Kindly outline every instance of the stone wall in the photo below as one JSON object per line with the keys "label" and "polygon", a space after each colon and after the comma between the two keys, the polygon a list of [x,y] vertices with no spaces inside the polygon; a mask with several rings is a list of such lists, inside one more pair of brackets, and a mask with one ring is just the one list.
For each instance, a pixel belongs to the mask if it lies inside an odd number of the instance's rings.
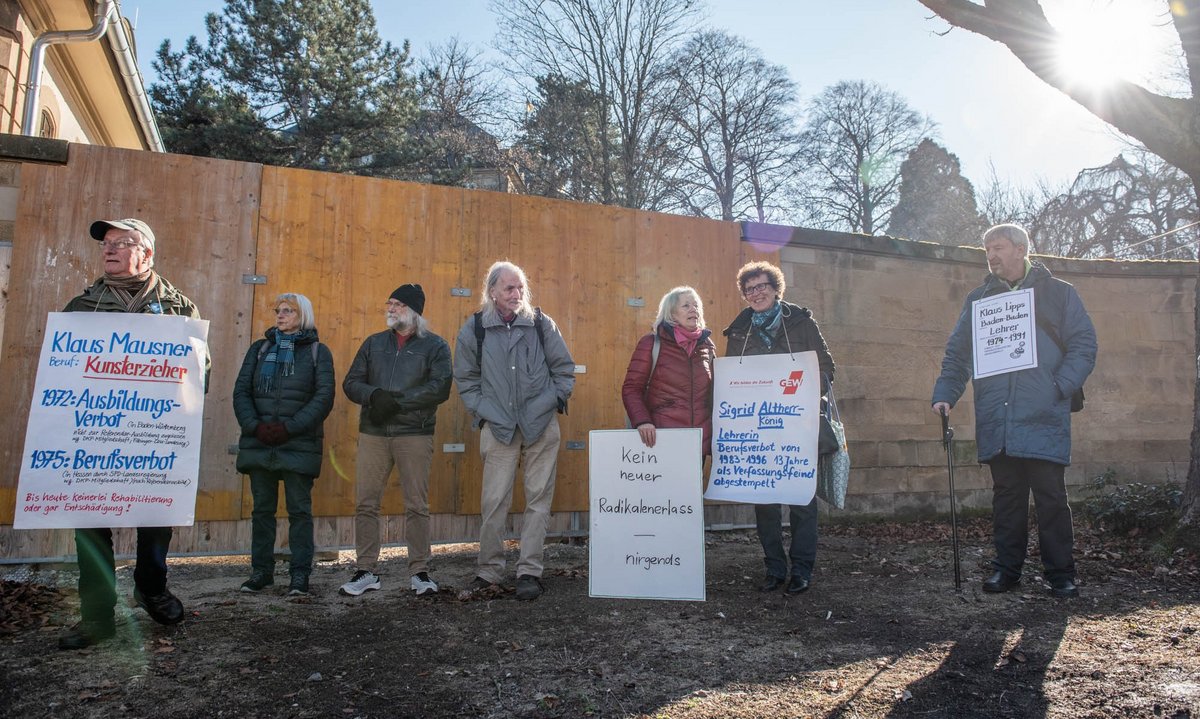
{"label": "stone wall", "polygon": [[[939,417],[930,411],[930,392],[939,371],[944,345],[970,289],[979,285],[987,270],[981,249],[790,228],[781,258],[788,280],[788,299],[812,308],[838,365],[835,387],[849,438],[853,469],[846,512],[891,515],[948,511],[947,470]],[[1183,481],[1187,471],[1195,370],[1194,301],[1197,266],[1194,262],[1076,260],[1041,257],[1054,274],[1076,286],[1096,326],[1099,348],[1096,370],[1086,384],[1087,402],[1083,412],[1073,415],[1073,463],[1066,473],[1072,500],[1085,496],[1087,481],[1111,467],[1123,481]],[[951,415],[956,434],[956,487],[961,506],[990,507],[990,474],[976,462],[972,395],[969,389]],[[743,230],[749,237],[773,233],[750,224]]]}

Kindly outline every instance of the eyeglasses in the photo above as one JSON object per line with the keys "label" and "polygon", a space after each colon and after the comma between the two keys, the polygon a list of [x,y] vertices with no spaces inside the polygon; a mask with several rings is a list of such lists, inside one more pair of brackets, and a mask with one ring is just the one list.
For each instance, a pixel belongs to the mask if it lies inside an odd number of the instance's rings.
{"label": "eyeglasses", "polygon": [[135,248],[141,246],[141,243],[135,240],[118,240],[116,241],[104,241],[101,243],[104,250],[116,250]]}
{"label": "eyeglasses", "polygon": [[282,307],[274,309],[274,313],[277,315],[288,315],[295,314],[297,311],[290,307]]}
{"label": "eyeglasses", "polygon": [[770,282],[758,284],[744,288],[743,292],[744,296],[748,297],[762,293],[766,293],[771,291],[775,288]]}

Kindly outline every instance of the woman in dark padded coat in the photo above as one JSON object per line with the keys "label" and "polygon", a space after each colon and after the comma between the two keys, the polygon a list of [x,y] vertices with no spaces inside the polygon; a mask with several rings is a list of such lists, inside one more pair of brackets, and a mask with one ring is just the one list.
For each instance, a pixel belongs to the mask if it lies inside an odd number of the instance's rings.
{"label": "woman in dark padded coat", "polygon": [[[725,356],[729,357],[814,351],[817,356],[821,379],[821,395],[826,394],[833,379],[835,365],[826,343],[810,310],[782,300],[787,285],[781,269],[767,262],[751,262],[739,269],[738,287],[747,305],[724,332],[726,339]],[[817,538],[817,501],[815,496],[807,506],[788,505],[792,538],[786,554],[783,544],[781,506],[777,504],[755,504],[756,526],[763,549],[766,578],[759,590],[766,592],[774,591],[786,585],[787,594],[798,594],[808,590],[815,561]],[[791,580],[787,579],[790,564]]]}
{"label": "woman in dark padded coat", "polygon": [[[654,447],[657,428],[701,428],[703,432],[702,449],[705,456],[711,453],[712,375],[716,349],[704,321],[702,300],[692,287],[682,286],[671,290],[662,298],[653,331],[640,339],[632,355],[622,388],[622,398],[631,426],[637,428],[645,446]],[[657,360],[654,350],[657,338]]]}
{"label": "woman in dark padded coat", "polygon": [[257,592],[274,583],[274,550],[279,483],[283,484],[289,520],[289,542],[291,557],[289,596],[307,595],[314,548],[311,489],[321,469],[323,448],[323,422],[332,410],[336,383],[332,355],[329,348],[319,342],[311,303],[304,295],[289,293],[278,296],[275,306],[275,325],[249,348],[236,381],[233,396],[234,411],[241,429],[236,469],[249,475],[253,501],[251,552],[252,570],[250,578],[240,586],[242,591]]}

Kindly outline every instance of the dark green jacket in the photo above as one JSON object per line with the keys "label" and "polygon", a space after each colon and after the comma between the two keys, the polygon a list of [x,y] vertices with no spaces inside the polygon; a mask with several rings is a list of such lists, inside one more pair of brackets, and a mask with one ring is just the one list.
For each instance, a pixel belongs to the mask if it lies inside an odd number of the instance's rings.
{"label": "dark green jacket", "polygon": [[[79,295],[68,302],[62,312],[126,312],[125,305],[105,284],[102,276]],[[158,275],[159,283],[156,300],[143,310],[142,314],[173,315],[201,319],[199,311],[195,304],[164,278]],[[205,366],[204,388],[207,393],[209,376],[211,372],[211,355],[205,355]]]}
{"label": "dark green jacket", "polygon": [[[264,338],[253,343],[248,350],[236,380],[233,395],[233,408],[241,429],[237,462],[237,470],[246,474],[256,470],[285,471],[315,477],[320,473],[323,449],[323,422],[332,410],[336,383],[332,354],[319,340],[317,330],[304,330],[296,341],[293,374],[284,377],[276,376],[272,388],[266,389],[261,386],[260,367],[271,347],[264,347],[265,343],[275,344],[276,328],[269,328]],[[285,444],[273,447],[265,445],[256,438],[255,430],[260,423],[282,421],[290,436]],[[315,364],[312,348],[317,347]]]}
{"label": "dark green jacket", "polygon": [[[121,301],[104,283],[102,276],[81,294],[69,301],[63,312],[125,312],[125,306]],[[155,311],[155,304],[148,305],[142,313],[185,316],[195,319],[201,319],[196,305],[164,278],[159,275],[159,285],[156,303],[159,311]]]}

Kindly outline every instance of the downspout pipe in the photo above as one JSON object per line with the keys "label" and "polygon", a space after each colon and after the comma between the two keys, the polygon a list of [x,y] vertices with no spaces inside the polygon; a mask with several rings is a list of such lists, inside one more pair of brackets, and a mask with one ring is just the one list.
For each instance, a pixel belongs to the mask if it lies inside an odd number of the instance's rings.
{"label": "downspout pipe", "polygon": [[129,98],[132,103],[138,120],[151,151],[165,152],[165,147],[145,89],[143,78],[137,65],[132,42],[125,22],[114,12],[114,20],[108,24],[107,36],[116,57]]}
{"label": "downspout pipe", "polygon": [[99,39],[108,28],[110,17],[115,14],[116,0],[103,0],[103,4],[97,8],[95,23],[92,28],[85,30],[53,31],[42,34],[34,42],[30,52],[30,64],[22,125],[22,131],[25,136],[37,136],[38,128],[36,127],[41,86],[40,82],[46,49],[49,45],[79,42],[89,42]]}

